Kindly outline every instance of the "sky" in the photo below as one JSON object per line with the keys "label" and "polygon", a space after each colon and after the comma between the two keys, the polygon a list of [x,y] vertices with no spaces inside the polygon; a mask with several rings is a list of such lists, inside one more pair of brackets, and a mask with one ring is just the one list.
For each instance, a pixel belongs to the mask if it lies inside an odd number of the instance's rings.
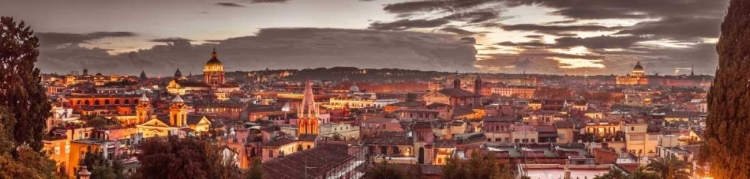
{"label": "sky", "polygon": [[639,61],[648,74],[678,75],[693,72],[697,74],[714,74],[717,64],[715,45],[718,39],[720,26],[729,0],[421,0],[147,0],[0,0],[0,16],[11,16],[30,25],[40,39],[40,57],[37,64],[44,72],[67,73],[87,68],[92,72],[127,74],[137,74],[144,70],[149,75],[169,76],[179,67],[182,72],[200,74],[214,47],[227,71],[348,66],[364,68],[398,68],[441,71],[591,75],[625,75]]}

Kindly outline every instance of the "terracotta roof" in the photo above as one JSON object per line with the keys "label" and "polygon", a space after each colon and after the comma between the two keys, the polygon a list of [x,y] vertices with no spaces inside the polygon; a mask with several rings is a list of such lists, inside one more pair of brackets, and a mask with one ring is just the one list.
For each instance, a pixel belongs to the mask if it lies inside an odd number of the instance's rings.
{"label": "terracotta roof", "polygon": [[437,92],[451,97],[464,98],[476,97],[476,95],[475,94],[465,90],[459,89],[447,88],[449,89],[443,89]]}
{"label": "terracotta roof", "polygon": [[301,134],[298,138],[299,141],[315,141],[317,139],[318,135],[314,134]]}
{"label": "terracotta roof", "polygon": [[276,147],[289,144],[295,142],[294,140],[288,137],[278,137],[264,144],[263,146],[272,146]]}
{"label": "terracotta roof", "polygon": [[401,132],[382,132],[377,135],[365,138],[363,141],[367,144],[382,145],[412,145],[413,141],[412,137],[407,137],[405,133]]}
{"label": "terracotta roof", "polygon": [[347,164],[349,161],[354,160],[355,157],[348,154],[346,150],[345,151],[346,146],[343,147],[331,145],[323,145],[311,149],[302,151],[295,153],[263,163],[263,178],[270,179],[296,179],[308,177],[309,178],[321,178],[334,169]]}
{"label": "terracotta roof", "polygon": [[453,116],[460,116],[465,115],[472,114],[475,112],[472,109],[468,108],[460,107],[456,107],[458,108],[455,108],[453,112]]}

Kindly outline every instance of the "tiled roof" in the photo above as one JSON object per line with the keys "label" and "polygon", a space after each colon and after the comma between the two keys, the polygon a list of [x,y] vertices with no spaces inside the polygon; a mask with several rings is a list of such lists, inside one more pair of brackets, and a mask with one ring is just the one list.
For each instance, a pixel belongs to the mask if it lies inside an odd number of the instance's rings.
{"label": "tiled roof", "polygon": [[446,88],[448,89],[443,89],[437,92],[451,97],[464,98],[476,97],[476,95],[475,94],[465,90],[460,89]]}
{"label": "tiled roof", "polygon": [[462,107],[459,107],[455,108],[453,112],[453,116],[460,116],[465,115],[472,114],[475,112],[471,109]]}
{"label": "tiled roof", "polygon": [[319,135],[313,134],[301,134],[298,138],[299,141],[315,141],[318,136]]}
{"label": "tiled roof", "polygon": [[294,140],[288,137],[279,137],[270,141],[263,145],[264,146],[276,146],[274,147],[286,145],[291,143],[295,142]]}
{"label": "tiled roof", "polygon": [[332,146],[323,145],[307,150],[302,151],[279,158],[263,163],[263,178],[268,179],[298,179],[307,177],[308,178],[321,178],[337,167],[347,164],[349,161],[354,160],[354,156],[347,154],[346,150],[341,150],[342,147],[330,145]]}
{"label": "tiled roof", "polygon": [[407,137],[405,133],[401,132],[382,132],[377,135],[365,138],[363,143],[374,145],[412,145],[413,141],[412,137]]}
{"label": "tiled roof", "polygon": [[198,124],[203,117],[205,116],[202,115],[188,115],[187,118],[187,124],[189,125],[193,125]]}

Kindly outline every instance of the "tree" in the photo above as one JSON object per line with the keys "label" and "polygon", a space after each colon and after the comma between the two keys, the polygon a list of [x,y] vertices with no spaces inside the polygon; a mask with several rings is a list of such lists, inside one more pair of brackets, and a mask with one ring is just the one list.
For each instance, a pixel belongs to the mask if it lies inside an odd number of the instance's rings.
{"label": "tree", "polygon": [[[9,128],[5,128],[3,123],[0,123],[0,178],[26,178],[31,179],[54,178],[58,177],[54,175],[55,167],[55,162],[51,160],[41,153],[35,151],[27,145],[21,145],[16,147],[13,141],[6,134],[11,132]],[[13,116],[3,112],[5,108],[0,105],[0,119],[3,119],[8,116]]]}
{"label": "tree", "polygon": [[365,178],[368,179],[404,179],[408,178],[406,174],[400,169],[392,165],[390,165],[385,161],[382,163],[376,164],[367,174]]}
{"label": "tree", "polygon": [[494,153],[483,154],[477,151],[478,152],[473,152],[469,160],[465,161],[452,157],[447,160],[447,164],[442,169],[442,177],[448,179],[512,179],[514,176],[510,169],[506,166],[497,162]]}
{"label": "tree", "polygon": [[662,179],[685,179],[689,178],[690,174],[682,169],[688,168],[687,167],[686,163],[678,159],[672,155],[668,155],[670,156],[653,159],[646,167],[647,170],[659,173]]}
{"label": "tree", "polygon": [[612,168],[608,171],[609,172],[602,175],[598,175],[593,179],[628,179],[622,171]]}
{"label": "tree", "polygon": [[631,179],[659,179],[661,178],[659,174],[659,173],[648,171],[643,167],[639,167],[628,177]]}
{"label": "tree", "polygon": [[750,98],[748,94],[750,87],[750,63],[750,41],[746,40],[750,38],[750,3],[745,0],[731,0],[724,21],[721,26],[721,35],[716,47],[719,57],[718,66],[713,84],[708,95],[708,108],[709,112],[704,133],[706,139],[700,150],[699,162],[703,163],[708,162],[711,176],[718,178],[750,178],[750,153],[746,151],[750,148],[750,140],[747,140],[747,131],[750,131]]}
{"label": "tree", "polygon": [[262,179],[263,177],[263,173],[262,164],[261,160],[256,158],[257,159],[253,159],[252,164],[249,170],[247,171],[245,179]]}
{"label": "tree", "polygon": [[154,178],[164,179],[181,178],[192,178],[196,179],[215,178],[238,178],[239,172],[234,164],[235,162],[233,157],[224,156],[220,147],[215,146],[207,142],[190,138],[182,139],[171,137],[167,139],[151,139],[144,142],[141,145],[142,154],[137,156],[141,164],[133,178],[143,178],[147,179]]}
{"label": "tree", "polygon": [[51,116],[51,103],[47,98],[44,87],[42,86],[41,71],[33,65],[39,56],[38,43],[38,39],[33,35],[33,31],[22,22],[17,24],[11,17],[0,17],[0,106],[5,106],[17,121],[0,121],[5,124],[12,124],[13,132],[10,134],[16,145],[22,145],[27,144],[35,151],[39,151],[43,148],[42,138],[45,134],[46,123],[45,120]]}
{"label": "tree", "polygon": [[104,157],[102,151],[88,151],[85,156],[83,162],[91,172],[91,178],[112,179],[121,179],[125,178],[122,172],[124,170],[124,166],[120,160],[110,160]]}

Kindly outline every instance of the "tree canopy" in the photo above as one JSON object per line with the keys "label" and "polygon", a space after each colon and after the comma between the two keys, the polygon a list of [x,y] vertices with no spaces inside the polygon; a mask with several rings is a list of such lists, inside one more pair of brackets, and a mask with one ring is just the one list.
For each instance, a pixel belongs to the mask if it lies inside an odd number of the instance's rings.
{"label": "tree canopy", "polygon": [[133,178],[140,178],[149,179],[153,178],[164,179],[191,178],[197,179],[216,178],[239,178],[240,173],[235,164],[236,161],[226,159],[222,154],[222,148],[203,141],[189,138],[181,139],[175,137],[171,137],[167,139],[150,139],[141,144],[142,154],[137,156],[141,164]]}
{"label": "tree canopy", "polygon": [[38,39],[24,22],[17,23],[10,17],[0,17],[0,106],[5,106],[14,117],[5,119],[1,121],[9,127],[13,127],[14,129],[11,135],[17,145],[27,144],[35,151],[40,151],[43,146],[42,141],[42,137],[46,134],[45,130],[46,126],[45,120],[51,116],[51,103],[47,98],[44,88],[41,83],[41,71],[33,65],[39,56],[38,43]]}
{"label": "tree canopy", "polygon": [[442,177],[446,179],[510,179],[514,178],[512,171],[506,166],[497,162],[494,154],[490,153],[485,155],[480,152],[473,152],[470,160],[463,160],[455,158],[451,158],[447,160],[447,164],[442,168]]}
{"label": "tree canopy", "polygon": [[747,131],[750,131],[750,84],[750,45],[750,2],[743,0],[731,0],[724,21],[721,26],[721,34],[716,49],[719,56],[718,68],[716,72],[714,81],[708,95],[708,107],[709,113],[704,134],[705,141],[701,148],[699,158],[701,162],[708,164],[711,176],[715,178],[750,178],[750,153],[746,151],[750,148],[750,142],[747,138]]}

